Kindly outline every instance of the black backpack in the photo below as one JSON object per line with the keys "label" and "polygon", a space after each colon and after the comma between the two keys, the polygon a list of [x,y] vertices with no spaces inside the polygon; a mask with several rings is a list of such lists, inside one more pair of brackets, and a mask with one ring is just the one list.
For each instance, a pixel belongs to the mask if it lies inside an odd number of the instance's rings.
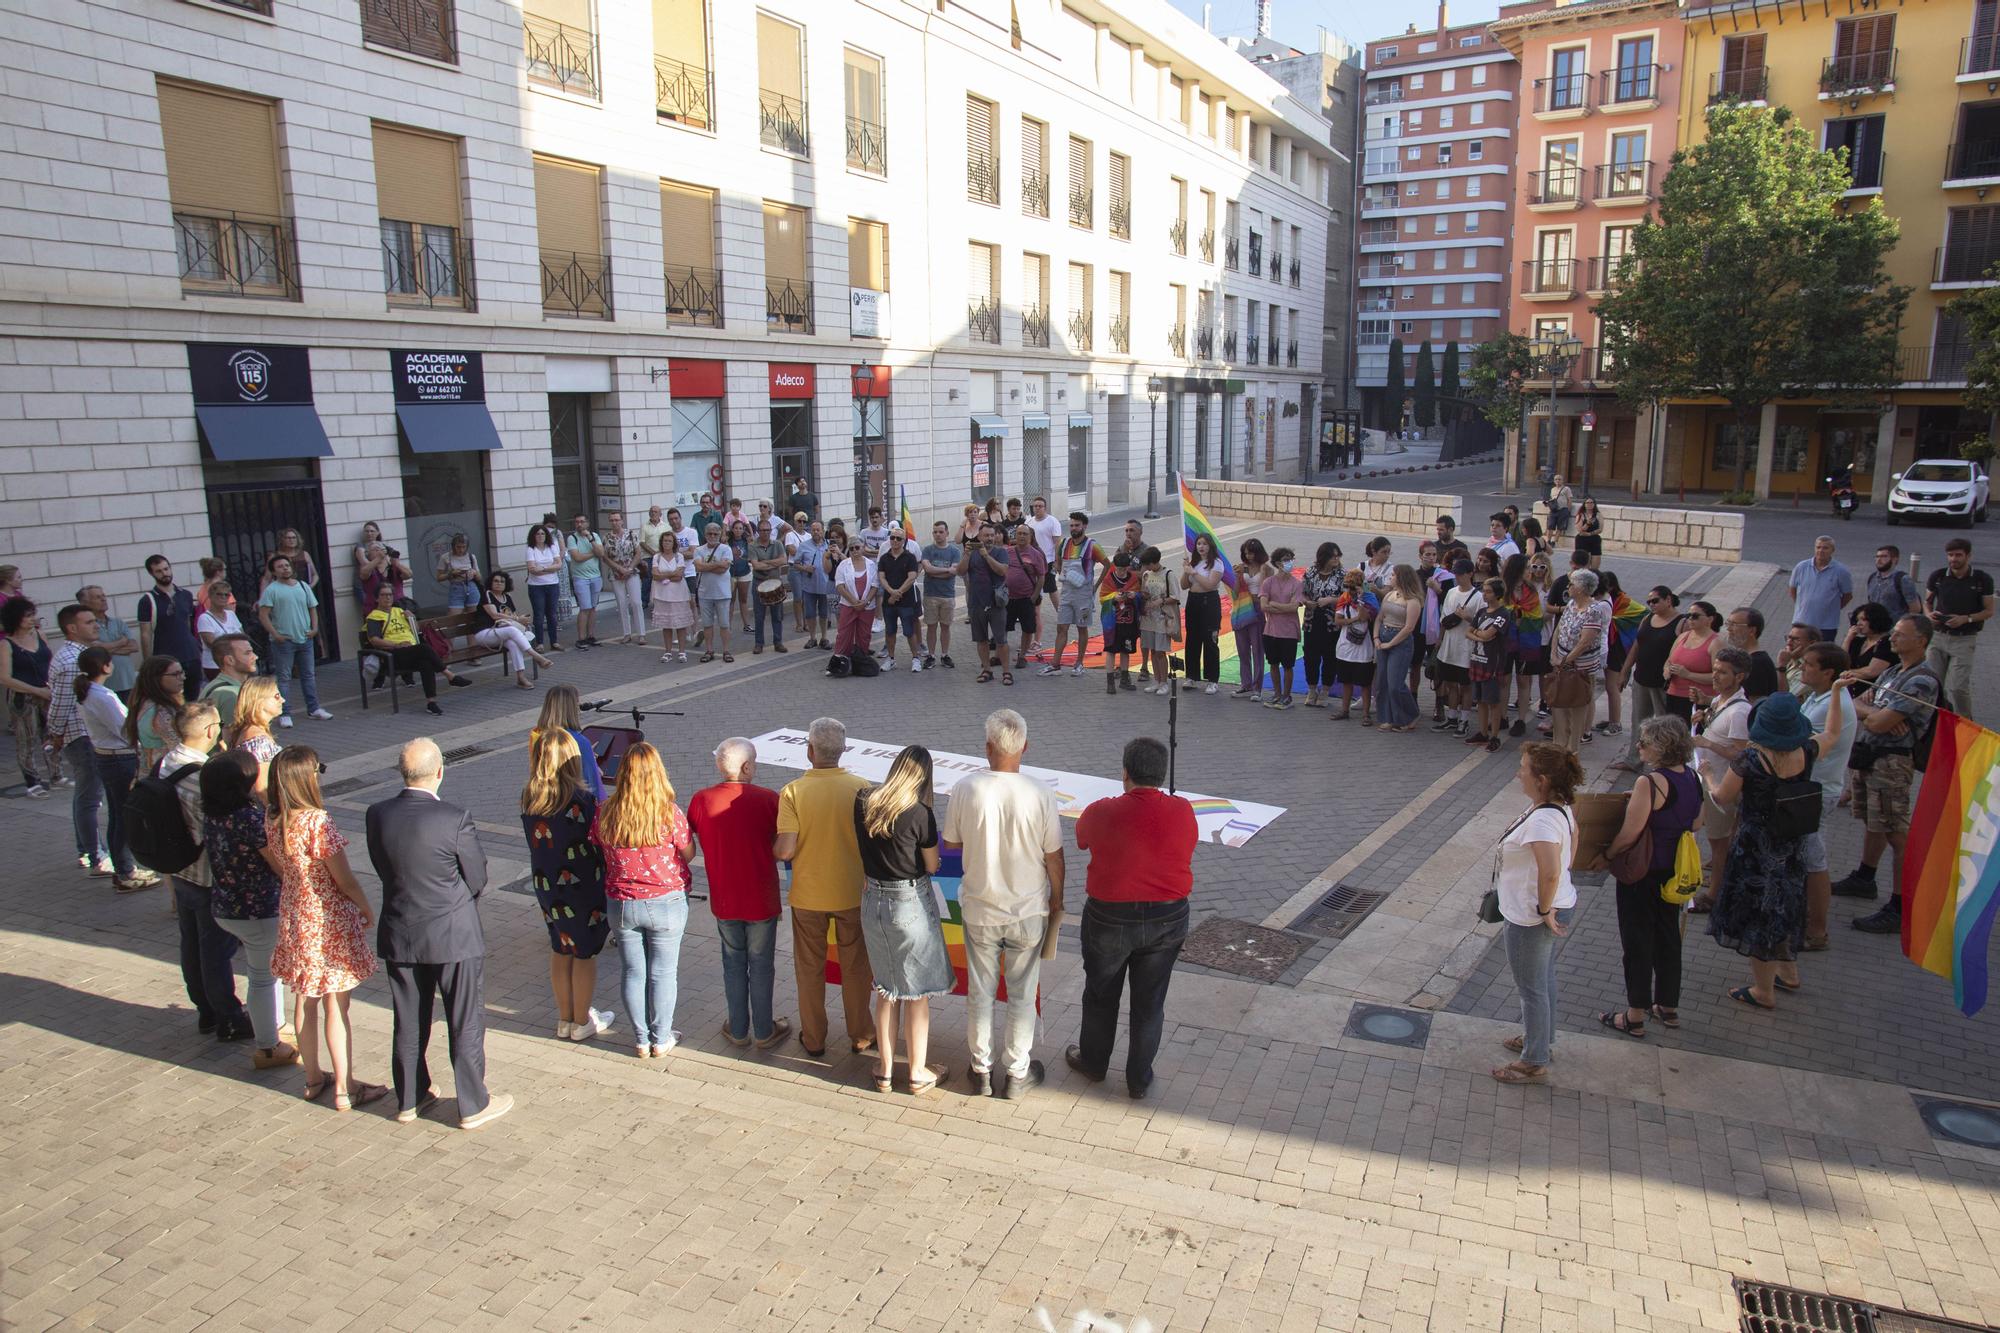
{"label": "black backpack", "polygon": [[872,678],[881,675],[880,662],[866,649],[851,654],[849,674],[856,678]]}
{"label": "black backpack", "polygon": [[849,675],[851,665],[850,658],[843,654],[834,654],[828,658],[825,674],[839,678],[843,678]]}
{"label": "black backpack", "polygon": [[160,874],[176,874],[194,863],[202,855],[202,848],[188,829],[177,789],[180,783],[200,770],[201,764],[185,764],[166,776],[151,775],[138,779],[129,790],[125,802],[124,825],[129,852],[139,864]]}

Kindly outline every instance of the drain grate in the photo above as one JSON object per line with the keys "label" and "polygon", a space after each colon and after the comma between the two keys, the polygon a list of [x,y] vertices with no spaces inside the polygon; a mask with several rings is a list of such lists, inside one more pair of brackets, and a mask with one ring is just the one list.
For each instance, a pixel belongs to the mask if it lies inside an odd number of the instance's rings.
{"label": "drain grate", "polygon": [[1388,891],[1369,890],[1342,883],[1329,892],[1292,927],[1296,930],[1335,940],[1344,938],[1388,898]]}
{"label": "drain grate", "polygon": [[1277,981],[1311,942],[1298,936],[1242,921],[1223,918],[1209,918],[1190,931],[1181,953],[1182,960],[1265,983]]}
{"label": "drain grate", "polygon": [[472,744],[455,748],[444,752],[442,758],[447,763],[457,763],[487,753],[486,747],[476,744]]}
{"label": "drain grate", "polygon": [[1923,1315],[1904,1310],[1880,1308],[1868,1302],[1737,1278],[1731,1282],[1738,1300],[1741,1333],[1993,1333],[1992,1328],[1942,1317]]}

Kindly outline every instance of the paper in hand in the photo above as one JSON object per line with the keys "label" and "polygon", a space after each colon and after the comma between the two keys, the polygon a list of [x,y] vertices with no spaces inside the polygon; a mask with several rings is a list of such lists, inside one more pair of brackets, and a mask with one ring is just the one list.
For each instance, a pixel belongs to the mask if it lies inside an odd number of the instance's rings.
{"label": "paper in hand", "polygon": [[1059,909],[1049,912],[1046,921],[1045,933],[1041,943],[1040,958],[1045,961],[1055,956],[1059,931],[1064,915]]}

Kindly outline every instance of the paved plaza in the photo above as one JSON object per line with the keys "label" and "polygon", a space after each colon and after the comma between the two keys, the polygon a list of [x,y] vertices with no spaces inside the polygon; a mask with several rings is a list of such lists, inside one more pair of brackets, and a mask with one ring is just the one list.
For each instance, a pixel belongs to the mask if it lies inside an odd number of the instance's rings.
{"label": "paved plaza", "polygon": [[[490,664],[435,717],[357,705],[351,664],[323,671],[335,723],[303,722],[284,739],[320,749],[336,817],[359,851],[362,810],[393,791],[395,745],[426,732],[455,754],[442,793],[474,813],[501,887],[485,903],[491,1085],[521,1099],[512,1116],[472,1135],[451,1130],[450,1108],[406,1127],[374,1107],[343,1116],[297,1098],[297,1071],[251,1072],[246,1051],[197,1036],[162,892],[120,896],[74,869],[66,800],[0,802],[14,873],[0,881],[0,1313],[6,1328],[493,1328],[1210,1330],[1735,1329],[1731,1278],[1748,1277],[1981,1324],[2000,1323],[2000,1155],[1933,1137],[1912,1093],[1991,1099],[2000,1083],[2000,1016],[1959,1017],[1946,984],[1843,924],[1776,1015],[1723,1006],[1743,964],[1691,931],[1685,1027],[1638,1042],[1603,1034],[1593,1015],[1620,1000],[1609,887],[1590,884],[1560,962],[1561,1034],[1551,1086],[1503,1089],[1486,1077],[1515,1018],[1511,982],[1473,908],[1506,818],[1514,760],[1427,734],[1394,737],[1202,695],[1181,700],[1179,785],[1287,809],[1243,848],[1203,845],[1196,856],[1196,916],[1297,934],[1299,957],[1268,985],[1186,962],[1175,978],[1154,1095],[1140,1103],[1064,1068],[1082,983],[1072,927],[1042,981],[1045,1088],[1019,1101],[875,1094],[838,1033],[820,1061],[791,1044],[763,1056],[727,1045],[715,928],[697,901],[681,958],[677,1052],[635,1063],[618,1034],[584,1047],[555,1041],[544,928],[527,888],[516,801],[537,696],[506,688]],[[684,799],[711,779],[715,740],[840,716],[853,737],[978,753],[984,713],[1007,704],[1029,719],[1029,763],[1111,777],[1126,738],[1165,732],[1167,701],[1065,676],[977,686],[968,645],[957,671],[833,681],[812,652],[662,669],[655,648],[565,653],[552,679],[662,715],[645,721]],[[1777,611],[1776,568],[1612,560],[1628,589],[1659,580]],[[359,1074],[386,1078],[390,1014],[379,975],[354,1003]],[[1324,933],[1321,901],[1341,885],[1382,897],[1339,939]],[[963,1001],[937,1005],[933,1059],[964,1069]],[[1418,1034],[1406,1045],[1355,1034],[1371,1003],[1405,1014]],[[1357,557],[1363,537],[1229,526],[1304,549],[1328,535]],[[1858,845],[1841,811],[1830,846],[1841,871]],[[598,1002],[617,1007],[616,953],[606,954]],[[788,958],[779,958],[779,1012],[795,1014]],[[2000,685],[1982,673],[1981,713],[2000,716]],[[1593,775],[1620,750],[1600,736],[1587,757]],[[1072,852],[1069,897],[1081,903],[1081,857]]]}

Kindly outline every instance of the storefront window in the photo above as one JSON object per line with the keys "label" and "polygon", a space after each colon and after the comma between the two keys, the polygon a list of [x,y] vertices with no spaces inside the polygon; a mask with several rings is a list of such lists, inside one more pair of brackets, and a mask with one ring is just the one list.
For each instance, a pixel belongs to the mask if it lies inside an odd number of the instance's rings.
{"label": "storefront window", "polygon": [[[1715,423],[1711,456],[1711,472],[1733,474],[1738,466],[1738,427],[1734,421]],[[1743,465],[1746,477],[1754,474],[1756,467],[1756,436],[1754,430],[1749,436],[1749,445]]]}
{"label": "storefront window", "polygon": [[1807,468],[1811,441],[1811,428],[1805,425],[1781,424],[1776,428],[1773,467],[1773,473],[1788,474],[1802,473]]}
{"label": "storefront window", "polygon": [[1873,474],[1875,463],[1875,449],[1878,427],[1874,421],[1861,424],[1828,426],[1824,432],[1825,446],[1821,469],[1830,476],[1846,466],[1858,475]]}
{"label": "storefront window", "polygon": [[405,442],[401,451],[404,502],[409,544],[405,557],[415,575],[406,592],[424,613],[442,613],[447,607],[446,589],[436,579],[437,567],[458,534],[466,535],[469,550],[482,571],[491,570],[487,538],[487,491],[483,451],[413,453]]}

